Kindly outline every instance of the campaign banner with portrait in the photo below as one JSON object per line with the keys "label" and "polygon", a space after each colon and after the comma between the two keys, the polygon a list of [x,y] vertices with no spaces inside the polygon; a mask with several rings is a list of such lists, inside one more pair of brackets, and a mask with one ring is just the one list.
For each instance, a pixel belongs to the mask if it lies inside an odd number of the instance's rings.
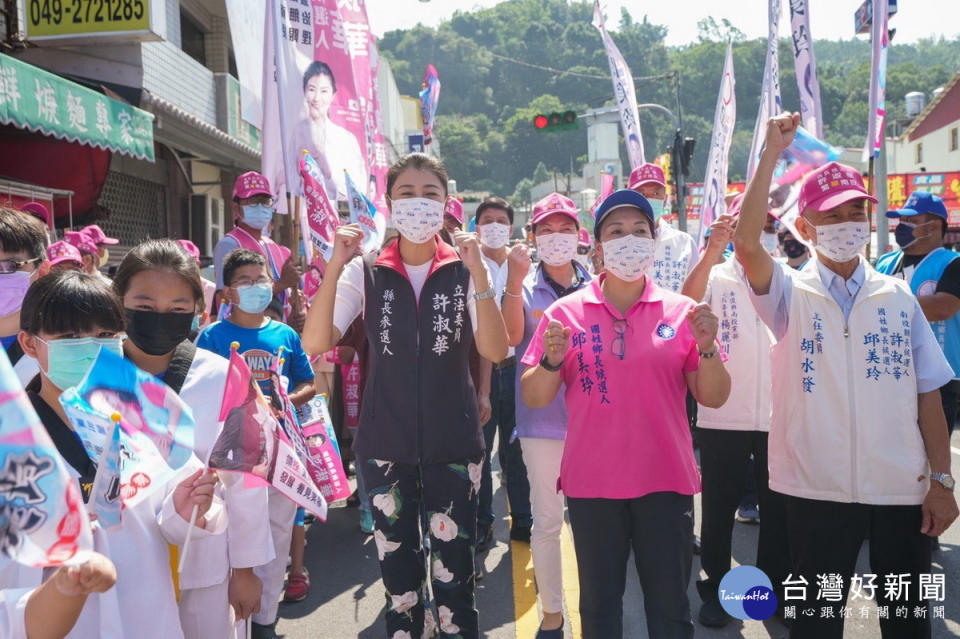
{"label": "campaign banner with portrait", "polygon": [[303,196],[303,186],[297,168],[302,151],[306,150],[318,165],[325,191],[332,201],[347,200],[346,172],[362,184],[363,192],[382,210],[383,194],[389,159],[380,124],[376,79],[379,63],[363,0],[269,0],[265,30],[263,81],[263,138],[262,171],[269,181],[279,201],[278,210],[286,211],[286,195]]}
{"label": "campaign banner with portrait", "polygon": [[318,395],[299,408],[306,451],[310,460],[309,471],[328,502],[345,499],[351,495],[351,489],[343,465],[338,443],[326,400],[323,395]]}

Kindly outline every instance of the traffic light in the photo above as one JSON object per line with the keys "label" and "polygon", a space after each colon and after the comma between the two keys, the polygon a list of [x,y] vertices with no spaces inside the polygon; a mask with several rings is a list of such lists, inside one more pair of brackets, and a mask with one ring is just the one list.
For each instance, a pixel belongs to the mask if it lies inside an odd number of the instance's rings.
{"label": "traffic light", "polygon": [[689,177],[695,145],[695,139],[690,137],[680,138],[679,130],[675,136],[674,145],[674,152],[679,164],[679,169],[685,177]]}
{"label": "traffic light", "polygon": [[537,131],[553,131],[574,130],[578,128],[577,112],[570,110],[562,113],[556,112],[550,113],[549,115],[541,114],[536,115],[533,122],[534,126]]}

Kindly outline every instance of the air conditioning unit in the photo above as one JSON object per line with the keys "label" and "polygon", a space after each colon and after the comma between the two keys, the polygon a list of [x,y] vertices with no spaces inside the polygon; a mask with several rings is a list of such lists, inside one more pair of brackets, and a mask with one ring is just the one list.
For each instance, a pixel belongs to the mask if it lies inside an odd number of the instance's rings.
{"label": "air conditioning unit", "polygon": [[223,199],[204,194],[190,196],[191,230],[192,241],[198,246],[201,255],[212,256],[214,248],[224,234],[225,226],[225,208]]}

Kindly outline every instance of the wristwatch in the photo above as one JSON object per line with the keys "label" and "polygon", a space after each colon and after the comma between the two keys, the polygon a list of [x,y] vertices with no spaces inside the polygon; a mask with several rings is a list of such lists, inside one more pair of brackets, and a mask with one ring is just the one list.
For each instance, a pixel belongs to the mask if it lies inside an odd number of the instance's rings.
{"label": "wristwatch", "polygon": [[545,352],[541,357],[539,364],[541,367],[550,372],[556,372],[560,371],[563,365],[562,363],[559,365],[555,366],[550,363]]}
{"label": "wristwatch", "polygon": [[496,293],[493,287],[492,287],[481,293],[475,293],[473,297],[477,300],[481,300],[492,299],[496,297]]}
{"label": "wristwatch", "polygon": [[930,479],[936,481],[949,491],[954,491],[955,485],[955,481],[951,474],[931,472],[930,475]]}
{"label": "wristwatch", "polygon": [[710,359],[717,356],[719,353],[719,346],[714,342],[714,349],[710,352],[705,352],[698,349],[699,357],[706,359]]}

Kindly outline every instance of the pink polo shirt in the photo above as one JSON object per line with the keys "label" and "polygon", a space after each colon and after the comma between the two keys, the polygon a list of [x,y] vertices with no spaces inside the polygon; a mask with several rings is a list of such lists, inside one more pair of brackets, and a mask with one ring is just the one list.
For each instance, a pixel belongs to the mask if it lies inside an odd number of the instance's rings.
{"label": "pink polo shirt", "polygon": [[[538,364],[543,352],[543,334],[553,318],[572,330],[571,345],[560,373],[564,381],[568,423],[559,484],[568,497],[630,499],[665,490],[690,495],[700,492],[700,478],[695,459],[685,406],[687,387],[684,373],[699,369],[698,349],[686,317],[695,304],[691,299],[661,288],[648,277],[643,295],[624,317],[605,300],[600,286],[606,276],[602,275],[586,287],[555,302],[546,310],[522,362],[530,367]],[[620,333],[624,335],[623,346],[614,343]]]}

